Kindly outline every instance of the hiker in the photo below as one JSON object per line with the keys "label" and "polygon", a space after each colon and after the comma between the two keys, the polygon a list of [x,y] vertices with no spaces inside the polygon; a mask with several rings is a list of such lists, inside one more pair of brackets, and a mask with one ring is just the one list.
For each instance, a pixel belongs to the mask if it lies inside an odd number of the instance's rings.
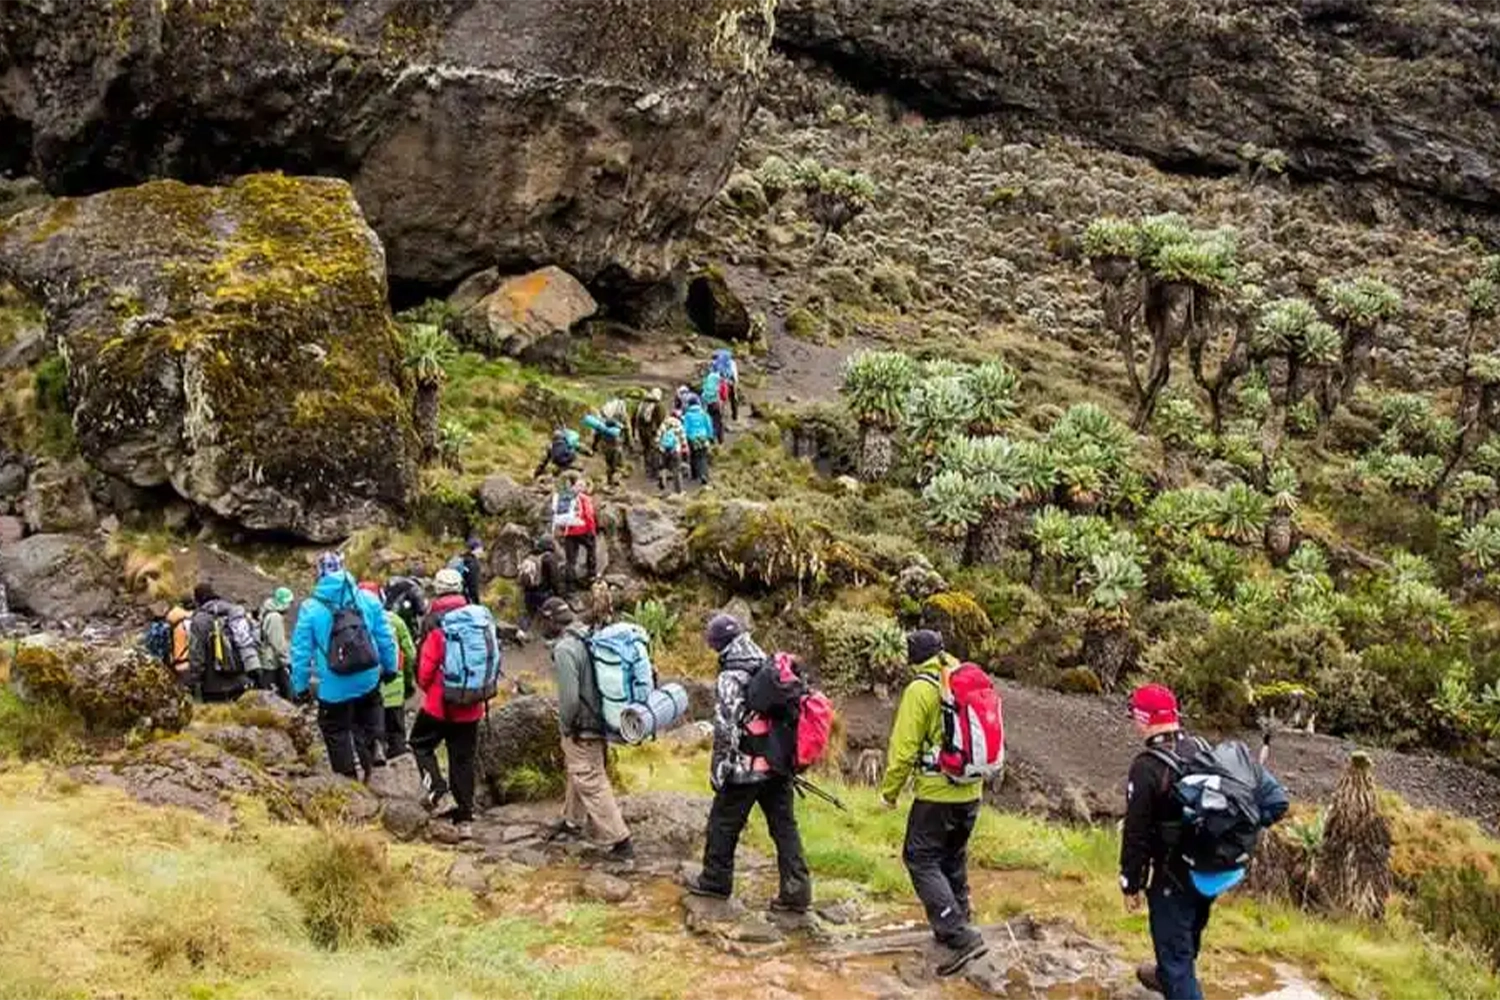
{"label": "hiker", "polygon": [[695,395],[689,399],[687,408],[682,417],[682,421],[689,451],[692,479],[707,486],[709,480],[709,449],[715,438],[714,424]]}
{"label": "hiker", "polygon": [[[376,762],[377,766],[408,753],[404,706],[405,701],[415,689],[414,675],[416,659],[416,649],[411,631],[404,620],[394,611],[387,609],[384,614],[397,648],[398,668],[396,676],[388,680],[383,680],[381,685],[383,736],[376,746]],[[380,586],[372,581],[361,581],[358,588],[385,601]]]}
{"label": "hiker", "polygon": [[703,378],[701,398],[712,425],[715,443],[722,445],[725,433],[724,422],[724,402],[727,397],[727,388],[721,374],[711,366]]}
{"label": "hiker", "polygon": [[[1216,748],[1182,730],[1175,693],[1160,684],[1148,684],[1133,691],[1129,704],[1136,731],[1146,744],[1130,765],[1120,859],[1120,882],[1127,912],[1138,912],[1144,888],[1156,961],[1137,967],[1137,977],[1143,986],[1175,1000],[1201,1000],[1203,994],[1194,967],[1214,898],[1242,879],[1259,829],[1271,826],[1285,814],[1289,803],[1281,784],[1239,744],[1227,743]],[[1240,785],[1259,822],[1213,839],[1201,828],[1186,827],[1177,780],[1192,771],[1204,754],[1212,754],[1215,762],[1225,750],[1232,753],[1243,779]],[[1218,784],[1227,806],[1234,782]],[[1227,857],[1240,863],[1221,867],[1210,859]]]}
{"label": "hiker", "polygon": [[170,667],[186,688],[188,674],[191,668],[190,656],[191,646],[191,623],[194,612],[179,603],[167,611],[165,621],[171,628]]}
{"label": "hiker", "polygon": [[193,613],[179,605],[158,605],[153,610],[153,616],[142,635],[141,646],[151,656],[180,677],[185,673],[188,667],[188,625]]}
{"label": "hiker", "polygon": [[614,424],[620,428],[622,445],[629,447],[631,443],[631,435],[629,407],[625,400],[619,397],[612,397],[604,403],[600,410],[600,415],[606,424]]}
{"label": "hiker", "polygon": [[656,440],[657,454],[657,480],[659,491],[665,491],[669,475],[674,485],[674,492],[679,493],[683,492],[683,459],[686,448],[686,435],[682,422],[679,418],[673,416],[668,418],[662,423]]}
{"label": "hiker", "polygon": [[[489,610],[466,599],[458,572],[444,568],[434,579],[434,599],[425,624],[416,681],[423,694],[422,705],[412,726],[409,743],[421,772],[424,788],[422,806],[453,824],[460,838],[468,839],[474,814],[478,726],[495,691],[500,672],[500,644]],[[449,775],[445,780],[436,755],[438,744],[446,745]],[[442,811],[441,806],[450,792],[455,805]]]}
{"label": "hiker", "polygon": [[902,857],[934,935],[950,952],[937,968],[938,976],[953,976],[988,949],[983,938],[972,925],[966,849],[980,810],[983,782],[959,783],[937,769],[937,756],[944,743],[942,702],[945,672],[958,664],[944,649],[942,635],[932,630],[917,630],[907,636],[907,660],[916,675],[903,691],[889,741],[885,774],[880,790],[885,806],[893,810],[909,778],[913,780],[914,799],[908,817]]}
{"label": "hiker", "polygon": [[660,387],[653,387],[637,406],[631,419],[631,432],[634,442],[641,448],[648,477],[657,475],[660,466],[659,461],[658,438],[663,422],[667,415],[663,403],[663,395]]}
{"label": "hiker", "polygon": [[337,552],[325,552],[316,559],[317,581],[310,596],[299,607],[291,648],[291,687],[294,698],[301,699],[316,682],[317,719],[334,773],[367,781],[375,760],[375,743],[383,734],[384,720],[380,685],[398,675],[398,652],[380,600],[358,588]]}
{"label": "hiker", "polygon": [[690,402],[694,395],[690,387],[686,385],[680,385],[674,395],[673,407],[672,414],[680,419],[686,411]]}
{"label": "hiker", "polygon": [[467,541],[464,553],[456,558],[454,568],[459,571],[463,581],[463,593],[469,604],[482,604],[481,597],[485,582],[482,560],[485,550],[482,541],[476,537],[470,537]]}
{"label": "hiker", "polygon": [[720,349],[715,351],[711,364],[713,369],[720,374],[724,388],[724,394],[732,420],[738,421],[739,396],[738,391],[738,368],[730,349]]}
{"label": "hiker", "polygon": [[262,668],[254,629],[243,607],[220,598],[210,584],[197,585],[194,592],[195,611],[189,625],[189,665],[187,683],[196,700],[207,702],[233,701],[252,686],[254,677]]}
{"label": "hiker", "polygon": [[407,575],[391,577],[383,589],[385,609],[396,613],[405,623],[410,633],[416,638],[427,611],[427,603],[422,582],[424,575],[420,567],[413,566]]}
{"label": "hiker", "polygon": [[604,458],[606,469],[606,488],[613,488],[623,463],[625,427],[622,422],[595,414],[588,414],[583,421],[593,432],[593,449]]}
{"label": "hiker", "polygon": [[554,431],[547,450],[533,473],[533,480],[539,479],[549,466],[554,466],[558,474],[571,470],[575,464],[580,448],[578,432],[559,427]]}
{"label": "hiker", "polygon": [[522,628],[531,629],[533,621],[548,598],[561,594],[564,588],[556,552],[556,543],[551,537],[541,536],[534,540],[532,553],[521,560],[517,573],[517,583],[522,588],[525,617]]}
{"label": "hiker", "polygon": [[294,593],[288,587],[278,587],[263,603],[260,610],[259,639],[259,653],[263,668],[261,674],[281,697],[290,700],[290,652],[285,617],[294,600]]}
{"label": "hiker", "polygon": [[[564,593],[572,593],[581,582],[591,582],[597,573],[597,522],[594,504],[586,489],[586,484],[575,470],[563,475],[562,483],[552,501],[554,534],[562,538],[564,561]],[[586,575],[580,580],[577,571],[577,558],[581,550],[586,556]]]}
{"label": "hiker", "polygon": [[[702,875],[687,882],[688,890],[695,895],[727,899],[733,894],[735,849],[753,806],[759,805],[776,849],[780,890],[769,906],[774,911],[804,913],[810,905],[812,896],[809,870],[804,857],[794,809],[795,793],[788,751],[770,738],[774,725],[759,734],[747,730],[753,718],[748,697],[756,675],[763,669],[775,669],[739,619],[723,613],[715,615],[707,625],[704,638],[719,660],[710,780],[715,793],[708,819]],[[793,730],[791,753],[795,753],[795,734]]]}
{"label": "hiker", "polygon": [[615,860],[629,860],[635,856],[630,832],[624,821],[607,772],[607,746],[602,701],[587,640],[589,632],[577,622],[570,606],[560,596],[547,599],[540,612],[542,634],[551,643],[551,656],[556,679],[562,749],[567,776],[563,816],[549,831],[549,841],[580,839],[591,831],[597,843],[608,845],[608,856]]}

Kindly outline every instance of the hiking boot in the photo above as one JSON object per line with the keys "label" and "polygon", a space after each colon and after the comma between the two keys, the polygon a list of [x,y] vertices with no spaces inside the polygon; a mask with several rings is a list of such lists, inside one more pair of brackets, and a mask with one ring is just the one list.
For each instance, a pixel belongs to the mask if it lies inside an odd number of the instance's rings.
{"label": "hiking boot", "polygon": [[615,844],[608,850],[606,855],[610,860],[621,861],[627,861],[635,859],[635,853],[631,837],[627,838]]}
{"label": "hiking boot", "polygon": [[461,809],[456,805],[435,816],[437,819],[455,824],[468,824],[473,822],[473,815]]}
{"label": "hiking boot", "polygon": [[1148,962],[1136,965],[1135,974],[1137,979],[1141,986],[1154,993],[1165,995],[1165,991],[1162,986],[1157,971],[1157,966],[1153,963]]}
{"label": "hiking boot", "polygon": [[581,827],[565,819],[563,819],[549,827],[544,837],[545,842],[558,843],[578,840],[582,839],[583,831]]}
{"label": "hiking boot", "polygon": [[935,972],[938,977],[951,977],[961,972],[971,962],[987,953],[988,945],[979,934],[973,933],[972,938],[956,946],[950,946],[950,957],[937,966]]}
{"label": "hiking boot", "polygon": [[474,834],[472,821],[465,820],[451,822],[455,839],[462,842],[473,840]]}
{"label": "hiking boot", "polygon": [[809,904],[805,903],[785,901],[778,897],[772,899],[768,905],[769,912],[799,915],[805,915],[809,909]]}
{"label": "hiking boot", "polygon": [[447,797],[447,789],[437,791],[429,790],[424,792],[420,801],[423,808],[430,813],[437,813]]}
{"label": "hiking boot", "polygon": [[701,876],[691,876],[684,880],[684,886],[691,895],[712,899],[725,900],[730,899],[730,894],[707,887],[703,884]]}

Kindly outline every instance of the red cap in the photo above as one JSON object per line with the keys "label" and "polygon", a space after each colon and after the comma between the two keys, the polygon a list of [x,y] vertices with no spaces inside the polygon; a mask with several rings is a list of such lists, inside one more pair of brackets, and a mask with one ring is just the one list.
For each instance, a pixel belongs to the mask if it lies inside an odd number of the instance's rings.
{"label": "red cap", "polygon": [[1159,684],[1150,684],[1137,688],[1131,695],[1129,705],[1133,716],[1137,722],[1145,726],[1175,725],[1179,723],[1178,703],[1174,693],[1168,688]]}
{"label": "red cap", "polygon": [[377,583],[370,581],[360,581],[358,585],[359,589],[378,596],[380,593],[380,588]]}

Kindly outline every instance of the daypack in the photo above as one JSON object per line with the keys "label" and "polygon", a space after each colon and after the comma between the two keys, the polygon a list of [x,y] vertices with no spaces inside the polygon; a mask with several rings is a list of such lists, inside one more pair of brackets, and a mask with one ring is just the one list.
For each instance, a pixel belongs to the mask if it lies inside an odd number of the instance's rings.
{"label": "daypack", "polygon": [[658,440],[659,450],[677,452],[680,448],[680,442],[675,428],[668,426],[663,428]]}
{"label": "daypack", "polygon": [[351,604],[335,607],[315,596],[332,614],[332,624],[326,658],[330,672],[340,676],[358,674],[379,666],[379,657],[357,597],[350,596]]}
{"label": "daypack", "polygon": [[1183,832],[1178,846],[1185,861],[1196,877],[1197,873],[1221,873],[1244,868],[1254,853],[1263,821],[1259,797],[1261,769],[1250,750],[1241,742],[1230,740],[1213,746],[1196,737],[1191,740],[1194,750],[1186,758],[1164,748],[1152,747],[1148,751],[1171,769],[1173,795],[1183,808]]}
{"label": "daypack", "polygon": [[626,423],[628,418],[628,407],[623,399],[616,397],[607,401],[601,409],[600,414],[606,421],[622,425]]}
{"label": "daypack", "polygon": [[556,437],[552,440],[548,454],[551,462],[560,467],[570,466],[576,460],[576,442],[571,441],[566,435]]}
{"label": "daypack", "polygon": [[649,654],[650,636],[644,629],[632,623],[622,622],[609,625],[594,632],[587,640],[596,686],[601,702],[601,715],[608,730],[613,733],[619,733],[621,711],[630,703],[645,703],[654,688],[655,672]]}
{"label": "daypack", "polygon": [[974,663],[962,663],[946,673],[943,682],[926,674],[918,675],[940,687],[942,740],[930,766],[956,784],[969,784],[984,781],[1002,773],[1004,765],[1004,735],[1002,705],[999,694],[989,676]]}
{"label": "daypack", "polygon": [[160,661],[164,665],[169,667],[172,663],[173,627],[163,618],[156,618],[148,624],[141,638],[141,645],[147,654]]}
{"label": "daypack", "polygon": [[208,632],[206,636],[207,660],[204,668],[209,672],[224,674],[237,674],[245,672],[251,665],[246,663],[248,649],[254,651],[256,644],[254,631],[243,610],[237,606],[220,604],[220,611],[201,610],[209,616]]}
{"label": "daypack", "polygon": [[425,610],[420,585],[410,577],[394,577],[388,581],[385,590],[384,610],[393,612],[399,616],[415,634],[418,630]]}
{"label": "daypack", "polygon": [[760,669],[751,676],[745,701],[752,714],[745,727],[748,735],[761,739],[762,754],[772,772],[797,774],[817,764],[826,755],[832,733],[834,713],[831,701],[823,692],[809,688],[796,668],[796,659],[786,652],[778,652]]}
{"label": "daypack", "polygon": [[494,619],[489,610],[481,605],[467,605],[446,613],[440,622],[444,638],[443,693],[445,703],[458,706],[472,705],[487,701],[495,696],[501,671],[501,653]]}
{"label": "daypack", "polygon": [[715,370],[710,370],[705,376],[702,386],[702,398],[705,402],[710,404],[718,402],[722,380],[721,375]]}
{"label": "daypack", "polygon": [[533,554],[524,558],[518,566],[517,581],[520,586],[526,589],[534,589],[540,586],[542,582],[543,571],[541,559],[537,555]]}
{"label": "daypack", "polygon": [[573,528],[581,527],[584,522],[579,492],[564,488],[559,490],[554,496],[553,503],[552,525],[554,532],[561,532]]}
{"label": "daypack", "polygon": [[729,351],[720,349],[714,353],[712,363],[712,370],[718,373],[723,380],[733,381],[735,373],[735,364]]}

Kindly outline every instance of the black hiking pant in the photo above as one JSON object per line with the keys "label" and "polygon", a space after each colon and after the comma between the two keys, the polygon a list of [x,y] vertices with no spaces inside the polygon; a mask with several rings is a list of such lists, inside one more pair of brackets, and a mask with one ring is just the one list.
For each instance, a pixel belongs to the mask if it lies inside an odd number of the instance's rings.
{"label": "black hiking pant", "polygon": [[[457,806],[450,816],[454,822],[471,822],[474,814],[478,722],[452,722],[436,718],[420,710],[412,727],[409,743],[421,773],[424,786],[433,800],[450,791]],[[445,780],[436,756],[436,749],[440,743],[447,746],[450,780]]]}
{"label": "black hiking pant", "polygon": [[408,752],[404,706],[383,706],[384,724],[384,745],[387,760],[391,760]]}
{"label": "black hiking pant", "polygon": [[709,447],[707,442],[690,443],[690,462],[692,478],[702,484],[707,484],[709,480]]}
{"label": "black hiking pant", "polygon": [[332,771],[357,780],[367,778],[374,764],[376,741],[382,737],[384,729],[384,707],[378,687],[351,701],[332,703],[320,700],[318,704],[318,724],[325,741]]}
{"label": "black hiking pant", "polygon": [[716,793],[709,813],[701,883],[704,889],[727,896],[732,895],[736,846],[753,806],[759,805],[776,848],[779,879],[778,901],[791,909],[804,910],[810,905],[812,896],[810,874],[804,856],[794,810],[795,790],[789,777],[775,777],[758,783],[726,785]]}
{"label": "black hiking pant", "polygon": [[967,870],[967,846],[980,810],[980,802],[941,803],[916,800],[909,814],[902,858],[934,934],[939,942],[953,949],[971,944],[976,932],[970,927],[970,897]]}
{"label": "black hiking pant", "polygon": [[1195,973],[1195,963],[1200,949],[1202,933],[1209,921],[1213,900],[1203,896],[1192,888],[1182,888],[1168,879],[1163,879],[1148,891],[1149,925],[1155,953],[1157,975],[1167,997],[1177,1000],[1202,1000],[1203,994]]}
{"label": "black hiking pant", "polygon": [[674,486],[674,492],[681,493],[683,489],[682,459],[676,450],[664,450],[658,452],[658,469],[657,473],[659,489],[665,490],[669,478]]}
{"label": "black hiking pant", "polygon": [[723,405],[719,403],[708,404],[706,408],[713,427],[715,442],[720,445],[724,443],[725,431]]}
{"label": "black hiking pant", "polygon": [[563,536],[565,571],[564,576],[570,592],[575,589],[580,581],[577,571],[577,556],[580,551],[584,552],[586,559],[586,575],[583,580],[591,583],[597,573],[597,534]]}

